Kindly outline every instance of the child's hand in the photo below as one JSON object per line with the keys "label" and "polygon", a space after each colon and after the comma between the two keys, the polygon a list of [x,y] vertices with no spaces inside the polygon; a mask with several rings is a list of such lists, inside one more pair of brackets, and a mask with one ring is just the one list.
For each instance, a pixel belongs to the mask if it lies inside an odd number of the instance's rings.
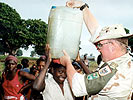
{"label": "child's hand", "polygon": [[45,49],[45,54],[48,60],[49,59],[51,62],[51,57],[49,44],[46,44]]}
{"label": "child's hand", "polygon": [[52,60],[51,57],[49,44],[46,44],[45,50],[45,54],[47,58],[47,62],[49,65]]}

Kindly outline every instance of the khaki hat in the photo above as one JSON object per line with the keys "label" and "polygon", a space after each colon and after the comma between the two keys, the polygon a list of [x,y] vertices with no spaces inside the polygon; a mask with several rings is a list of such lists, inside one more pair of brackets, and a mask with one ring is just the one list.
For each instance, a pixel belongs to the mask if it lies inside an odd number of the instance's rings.
{"label": "khaki hat", "polygon": [[102,40],[108,39],[112,39],[126,37],[133,36],[133,34],[127,34],[123,26],[124,25],[118,24],[115,25],[107,26],[103,28],[102,29],[99,33],[99,35],[95,38],[97,39],[95,39],[91,42],[95,43]]}

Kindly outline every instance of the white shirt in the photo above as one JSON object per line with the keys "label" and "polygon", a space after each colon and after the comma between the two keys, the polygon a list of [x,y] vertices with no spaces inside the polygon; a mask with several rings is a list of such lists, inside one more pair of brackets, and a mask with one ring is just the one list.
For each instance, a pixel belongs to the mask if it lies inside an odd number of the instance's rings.
{"label": "white shirt", "polygon": [[72,94],[67,80],[64,81],[64,88],[63,86],[64,90],[64,96],[61,89],[54,79],[53,78],[53,77],[50,78],[45,80],[47,81],[45,81],[46,83],[45,89],[42,94],[43,96],[43,100],[74,100]]}
{"label": "white shirt", "polygon": [[[133,62],[131,61],[131,57],[128,53],[116,59],[112,60],[106,63],[110,64],[109,65],[113,62],[117,64],[118,64],[117,70],[118,70],[115,75],[111,78],[104,88],[96,95],[91,97],[91,98],[88,99],[91,100],[131,100],[131,97],[133,89]],[[73,78],[72,81],[72,88],[74,95],[78,96],[87,95],[87,91],[85,85],[84,77],[80,74],[76,73]]]}
{"label": "white shirt", "polygon": [[47,72],[46,75],[45,79],[48,79],[53,77],[53,75],[51,73]]}

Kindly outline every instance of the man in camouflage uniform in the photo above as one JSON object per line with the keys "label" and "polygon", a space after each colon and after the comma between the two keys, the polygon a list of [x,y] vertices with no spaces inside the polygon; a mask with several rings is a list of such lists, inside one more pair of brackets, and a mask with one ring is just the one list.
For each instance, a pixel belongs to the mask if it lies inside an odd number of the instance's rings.
{"label": "man in camouflage uniform", "polygon": [[102,61],[99,66],[96,72],[93,73],[85,76],[78,74],[74,69],[71,63],[71,61],[69,55],[64,51],[63,50],[64,56],[60,58],[61,63],[66,66],[68,79],[69,82],[73,92],[75,96],[92,95],[90,99],[91,100],[131,100],[132,93],[133,87],[133,63],[127,49],[128,45],[128,37],[132,36],[133,34],[126,34],[126,33],[123,26],[119,24],[117,25],[113,25],[105,27],[100,30],[100,32],[97,31],[99,26],[98,23],[94,17],[91,13],[88,8],[89,8],[88,5],[80,1],[76,1],[72,0],[67,2],[67,6],[70,7],[76,7],[83,11],[84,16],[84,20],[88,29],[92,36],[91,38],[91,42],[96,46],[98,51],[101,53],[102,57]]}

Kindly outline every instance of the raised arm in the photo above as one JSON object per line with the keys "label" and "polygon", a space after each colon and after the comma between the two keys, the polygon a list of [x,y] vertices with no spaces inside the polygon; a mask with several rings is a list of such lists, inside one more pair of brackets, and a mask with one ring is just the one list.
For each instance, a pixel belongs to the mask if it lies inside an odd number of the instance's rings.
{"label": "raised arm", "polygon": [[85,65],[82,60],[78,60],[80,61],[77,61],[81,66],[83,69],[86,75],[87,74],[93,73],[89,70],[88,66]]}
{"label": "raised arm", "polygon": [[49,50],[49,45],[46,45],[46,50],[47,48],[46,52],[48,49],[47,55],[48,53],[47,57],[47,61],[45,66],[41,71],[36,79],[33,84],[33,89],[38,90],[36,91],[41,91],[45,89],[45,78],[47,71],[48,68],[50,64],[51,60],[51,58],[49,52],[50,48]]}
{"label": "raised arm", "polygon": [[[91,35],[94,34],[99,26],[99,25],[96,19],[91,12],[87,6],[81,11],[83,11],[83,15],[84,21],[86,25],[88,30],[91,34]],[[81,1],[73,0],[71,0],[67,2],[66,5],[67,6],[73,8],[81,8],[81,6],[85,5],[85,3]]]}
{"label": "raised arm", "polygon": [[66,69],[68,81],[69,82],[71,89],[72,87],[72,79],[74,75],[77,71],[75,69],[72,64],[69,56],[66,52],[67,51],[63,51],[64,54],[65,55],[60,58],[60,61],[62,65],[66,66]]}
{"label": "raised arm", "polygon": [[38,90],[36,91],[41,91],[45,89],[45,78],[47,71],[48,68],[50,64],[50,60],[49,62],[48,60],[45,66],[41,71],[38,76],[35,80],[33,84],[33,89]]}
{"label": "raised arm", "polygon": [[91,72],[88,67],[89,66],[86,66],[80,58],[80,55],[78,51],[78,54],[76,58],[76,62],[78,62],[81,66],[83,69],[85,73],[86,74],[90,74]]}

